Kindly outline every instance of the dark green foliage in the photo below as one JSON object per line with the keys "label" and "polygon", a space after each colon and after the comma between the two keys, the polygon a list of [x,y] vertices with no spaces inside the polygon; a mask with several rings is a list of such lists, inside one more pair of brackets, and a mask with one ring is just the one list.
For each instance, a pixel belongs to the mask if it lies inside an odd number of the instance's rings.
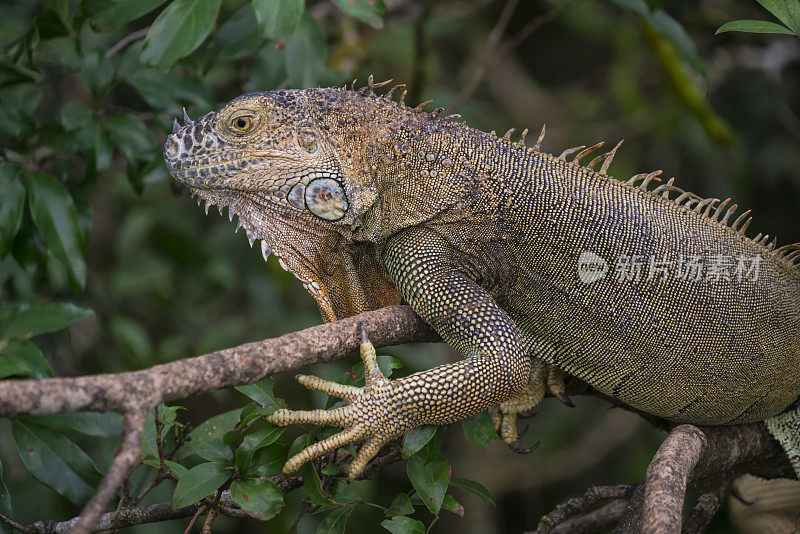
{"label": "dark green foliage", "polygon": [[[183,106],[193,118],[248,90],[340,84],[369,75],[411,84],[411,93],[447,107],[470,84],[503,3],[435,2],[427,12],[411,1],[388,9],[383,1],[149,0],[29,0],[4,4],[0,31],[0,379],[132,370],[291,331],[320,321],[315,305],[292,276],[260,258],[231,227],[178,197],[162,163],[163,139]],[[612,170],[620,178],[659,167],[689,191],[718,196],[730,194],[746,209],[753,207],[760,231],[778,232],[782,243],[800,241],[797,222],[800,63],[790,59],[768,71],[736,59],[742,43],[757,51],[770,39],[797,42],[782,36],[712,35],[726,20],[769,17],[756,3],[615,2],[521,2],[505,34],[512,37],[528,21],[558,5],[559,17],[500,58],[490,57],[488,74],[457,110],[473,125],[484,130],[549,126],[544,149],[558,153],[569,145],[626,138]],[[156,476],[160,482],[140,502],[190,504],[227,489],[253,521],[217,520],[214,532],[264,531],[341,532],[423,532],[435,520],[433,531],[531,530],[543,513],[592,484],[639,480],[660,436],[649,430],[632,431],[597,463],[585,462],[584,432],[607,421],[606,404],[580,397],[576,411],[546,403],[531,424],[531,441],[542,441],[541,449],[524,458],[503,449],[486,414],[461,423],[465,432],[420,428],[399,444],[408,460],[372,481],[349,483],[329,456],[303,468],[303,486],[284,495],[266,477],[278,476],[285,459],[308,442],[330,436],[332,429],[307,428],[303,435],[270,426],[262,418],[286,403],[274,396],[272,378],[258,383],[185,401],[185,407],[161,406],[146,420],[141,464],[132,474],[130,489],[135,500]],[[0,513],[23,523],[76,517],[107,468],[121,430],[118,414],[83,413],[24,417],[0,423]],[[448,360],[449,354],[413,346],[378,358],[383,371],[410,373]],[[783,24],[763,22],[720,28],[798,33],[796,1],[760,3]],[[330,379],[363,384],[363,365],[338,362],[317,370]],[[279,393],[292,396],[292,406],[320,406],[320,398],[302,394],[283,377],[276,378]],[[189,519],[164,524],[164,532],[183,532]],[[656,56],[652,48],[666,44],[671,54]]]}

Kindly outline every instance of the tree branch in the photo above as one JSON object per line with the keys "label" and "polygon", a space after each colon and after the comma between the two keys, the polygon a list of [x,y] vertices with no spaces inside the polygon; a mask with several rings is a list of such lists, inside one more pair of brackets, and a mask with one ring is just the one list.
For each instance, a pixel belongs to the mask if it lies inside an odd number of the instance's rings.
{"label": "tree branch", "polygon": [[5,380],[0,383],[0,416],[10,417],[27,414],[41,414],[80,411],[117,411],[125,413],[142,409],[148,410],[160,403],[184,398],[197,393],[255,382],[265,377],[315,363],[331,361],[345,356],[356,350],[360,343],[358,324],[363,323],[371,340],[376,347],[414,342],[436,341],[439,337],[408,306],[391,306],[330,323],[322,324],[276,338],[250,343],[192,358],[184,359],[133,372],[76,377],[35,380]]}

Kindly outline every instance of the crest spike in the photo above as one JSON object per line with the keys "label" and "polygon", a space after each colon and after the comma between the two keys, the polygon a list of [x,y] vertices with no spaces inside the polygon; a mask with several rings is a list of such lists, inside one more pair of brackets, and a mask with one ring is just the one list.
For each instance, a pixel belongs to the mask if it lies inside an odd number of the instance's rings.
{"label": "crest spike", "polygon": [[589,147],[582,151],[577,154],[572,161],[575,165],[580,165],[580,161],[581,159],[602,146],[604,142],[602,141]]}
{"label": "crest spike", "polygon": [[727,225],[728,221],[730,217],[738,208],[738,204],[733,204],[727,211],[723,217],[720,224]]}
{"label": "crest spike", "polygon": [[511,128],[504,134],[503,138],[507,140],[510,140],[512,134],[516,131],[515,128]]}
{"label": "crest spike", "polygon": [[730,202],[731,198],[727,198],[719,204],[714,213],[711,217],[711,219],[716,221],[729,202]]}
{"label": "crest spike", "polygon": [[418,111],[423,111],[425,107],[429,104],[433,102],[433,100],[429,100],[425,101],[416,106],[414,109]]}
{"label": "crest spike", "polygon": [[609,152],[608,151],[607,156],[600,169],[598,173],[605,175],[613,160],[617,151],[623,142],[621,139],[618,144]]}
{"label": "crest spike", "polygon": [[525,139],[529,131],[526,127],[521,134],[521,136],[519,140],[518,141],[518,145],[521,146],[525,146]]}
{"label": "crest spike", "polygon": [[739,216],[730,227],[734,230],[737,230],[737,228],[742,221],[751,213],[751,210],[747,210],[740,215]]}
{"label": "crest spike", "polygon": [[640,189],[646,191],[649,184],[652,180],[661,181],[658,177],[662,172],[662,170],[656,170],[646,175],[641,185],[640,184]]}
{"label": "crest spike", "polygon": [[533,148],[535,150],[540,150],[541,144],[545,136],[546,130],[546,125],[547,124],[543,123],[542,129],[537,141],[534,145]]}
{"label": "crest spike", "polygon": [[[747,218],[742,227],[737,233],[740,235],[744,236],[746,231],[750,224],[752,220],[752,217],[748,217],[750,218]],[[749,214],[749,209],[748,212]]]}
{"label": "crest spike", "polygon": [[407,85],[403,84],[397,84],[389,89],[389,91],[383,95],[385,99],[392,100],[394,92],[400,88],[403,88]]}
{"label": "crest spike", "polygon": [[186,111],[185,107],[182,108],[184,120],[184,126],[187,125],[192,122]]}
{"label": "crest spike", "polygon": [[585,145],[580,145],[582,146],[573,147],[565,150],[559,155],[557,159],[561,160],[566,161],[566,157],[573,153],[574,153],[581,150],[585,148]]}

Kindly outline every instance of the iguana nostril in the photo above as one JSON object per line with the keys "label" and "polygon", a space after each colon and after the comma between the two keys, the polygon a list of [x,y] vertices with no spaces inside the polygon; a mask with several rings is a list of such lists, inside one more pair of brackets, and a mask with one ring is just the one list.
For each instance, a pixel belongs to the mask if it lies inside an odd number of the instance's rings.
{"label": "iguana nostril", "polygon": [[166,148],[165,152],[168,158],[173,159],[177,158],[180,151],[180,147],[179,143],[174,135],[171,135],[167,141]]}

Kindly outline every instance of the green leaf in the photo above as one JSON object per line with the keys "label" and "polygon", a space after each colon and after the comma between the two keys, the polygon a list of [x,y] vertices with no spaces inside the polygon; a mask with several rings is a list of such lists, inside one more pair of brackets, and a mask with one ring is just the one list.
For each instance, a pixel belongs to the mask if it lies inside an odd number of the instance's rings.
{"label": "green leaf", "polygon": [[217,415],[206,420],[190,432],[188,436],[191,442],[215,439],[222,440],[222,436],[233,428],[239,419],[240,409],[235,409]]}
{"label": "green leaf", "polygon": [[453,496],[448,494],[449,495],[445,495],[442,506],[442,508],[455,514],[461,517],[465,516],[464,515],[464,508]]}
{"label": "green leaf", "polygon": [[336,508],[327,515],[317,528],[316,534],[344,534],[347,520],[355,507],[354,505],[347,506]]}
{"label": "green leaf", "polygon": [[145,161],[151,159],[156,145],[154,137],[151,131],[143,121],[135,117],[127,115],[109,117],[104,123],[104,127],[108,132],[112,140],[120,149],[124,157],[129,161]]}
{"label": "green leaf", "polygon": [[260,405],[264,407],[276,409],[279,407],[275,399],[273,391],[273,381],[272,377],[268,377],[255,383],[241,386],[236,386],[235,389]]}
{"label": "green leaf", "polygon": [[28,171],[28,183],[29,205],[34,223],[41,233],[48,248],[61,262],[66,269],[73,289],[77,291],[86,285],[86,271],[85,254],[86,246],[85,237],[81,229],[75,204],[67,189],[51,175],[35,171]]}
{"label": "green leaf", "polygon": [[178,482],[175,488],[172,501],[173,509],[177,509],[194,503],[202,499],[216,490],[226,482],[231,475],[231,471],[226,469],[224,465],[216,462],[208,462],[196,466],[189,470]]}
{"label": "green leaf", "polygon": [[208,55],[213,58],[215,63],[243,58],[257,50],[262,42],[254,11],[254,6],[248,3],[239,9],[215,31],[214,35],[208,46]]}
{"label": "green leaf", "polygon": [[261,448],[269,445],[279,438],[285,429],[268,423],[267,426],[252,434],[246,435],[236,451],[235,460],[237,468],[242,475],[247,476],[251,467],[254,454]]}
{"label": "green leaf", "polygon": [[151,26],[146,36],[141,58],[143,63],[164,69],[168,69],[178,60],[188,55],[200,46],[208,35],[217,17],[222,0],[174,0],[165,10],[161,12]]}
{"label": "green leaf", "polygon": [[28,340],[24,339],[12,339],[5,341],[0,341],[0,378],[4,378],[10,376],[30,376],[36,378],[43,378],[52,376],[52,372],[48,363],[37,346]]}
{"label": "green leaf", "polygon": [[394,498],[390,506],[386,509],[385,516],[388,517],[403,515],[408,515],[414,513],[414,508],[407,493],[398,493]]}
{"label": "green leaf", "polygon": [[382,522],[380,525],[393,534],[425,534],[425,527],[422,522],[408,517],[400,516],[396,516]]}
{"label": "green leaf", "polygon": [[28,471],[40,481],[68,499],[75,504],[81,504],[90,498],[100,480],[100,476],[92,460],[72,441],[60,434],[45,428],[12,420],[12,432],[19,454]]}
{"label": "green leaf", "polygon": [[189,442],[189,447],[195,454],[208,461],[214,461],[229,462],[233,457],[233,453],[229,447],[219,438],[212,438],[200,439]]}
{"label": "green leaf", "polygon": [[[4,480],[2,463],[0,463],[0,513],[6,517],[11,518],[13,513],[11,497]],[[10,526],[3,524],[0,527],[0,532],[11,534],[15,531]]]}
{"label": "green leaf", "polygon": [[110,32],[117,30],[126,24],[152,11],[166,1],[164,0],[117,0],[119,1],[109,3],[109,6],[91,17],[90,21],[93,27],[101,31]]}
{"label": "green leaf", "polygon": [[493,421],[487,412],[482,412],[461,422],[465,435],[470,442],[481,449],[485,449],[487,445],[497,437]]}
{"label": "green leaf", "polygon": [[[149,456],[158,457],[156,437],[157,431],[155,424],[155,411],[150,411],[146,418],[141,443],[141,451],[143,459]],[[178,410],[185,409],[180,406],[169,406],[161,404],[156,407],[159,416],[159,420],[162,424],[161,435],[165,436],[170,430],[175,423]]]}
{"label": "green leaf", "polygon": [[325,64],[327,56],[327,49],[324,31],[321,26],[310,13],[305,12],[295,32],[287,42],[284,51],[285,66],[291,86],[301,88],[317,86],[326,71]]}
{"label": "green leaf", "polygon": [[304,11],[304,0],[253,0],[252,4],[260,34],[263,38],[278,41],[285,41],[293,34],[299,23]]}
{"label": "green leaf", "polygon": [[95,316],[93,310],[82,308],[70,303],[54,303],[45,305],[18,305],[0,312],[0,339],[17,338],[29,338],[36,335],[61,330],[77,319]]}
{"label": "green leaf", "polygon": [[794,35],[793,31],[786,27],[772,22],[753,20],[737,20],[725,24],[716,31],[716,34],[731,31],[738,31],[751,33],[772,34],[783,34]]}
{"label": "green leaf", "polygon": [[83,55],[82,58],[80,74],[83,82],[93,95],[99,95],[107,88],[112,81],[114,76],[114,70],[112,62],[105,56],[105,52],[101,49],[95,48]]}
{"label": "green leaf", "polygon": [[84,128],[93,118],[92,110],[79,102],[71,101],[64,104],[60,111],[61,123],[67,131],[75,131]]}
{"label": "green leaf", "polygon": [[381,29],[384,25],[382,16],[386,10],[386,6],[383,0],[333,0],[333,3],[346,14],[362,21],[377,29]]}
{"label": "green leaf", "polygon": [[283,495],[278,487],[272,482],[256,478],[249,478],[235,481],[231,485],[231,494],[233,498],[242,509],[250,515],[258,519],[267,520],[275,516],[282,508],[284,503]]}
{"label": "green leaf", "polygon": [[300,473],[302,477],[302,481],[308,497],[311,502],[323,506],[331,505],[330,499],[325,494],[321,486],[321,480],[312,462],[306,462],[300,469]]}
{"label": "green leaf", "polygon": [[164,73],[155,69],[145,68],[138,68],[123,77],[125,82],[133,87],[147,103],[155,108],[174,111],[183,103],[189,102],[204,108],[209,107],[212,101],[206,85],[191,76],[179,77]]}
{"label": "green leaf", "polygon": [[481,484],[475,481],[462,478],[453,478],[451,482],[453,486],[475,495],[483,501],[495,505],[488,490]]}
{"label": "green leaf", "polygon": [[800,36],[800,2],[797,0],[757,0],[760,4],[777,18],[785,25],[792,30],[794,34]]}
{"label": "green leaf", "polygon": [[110,412],[103,413],[91,412],[38,415],[19,417],[18,420],[28,423],[59,430],[72,430],[86,435],[100,437],[107,437],[120,435],[122,430],[122,418],[118,413]]}
{"label": "green leaf", "polygon": [[425,425],[413,429],[406,433],[403,440],[403,449],[402,454],[403,458],[408,458],[423,448],[434,436],[438,428],[436,425]]}
{"label": "green leaf", "polygon": [[287,459],[288,446],[282,443],[276,443],[260,449],[253,455],[251,463],[250,472],[255,476],[265,477],[274,476],[281,474],[282,468]]}
{"label": "green leaf", "polygon": [[0,168],[0,213],[0,261],[6,256],[11,248],[11,244],[19,229],[22,217],[25,197],[25,187],[21,179],[22,168],[13,163],[1,163]]}
{"label": "green leaf", "polygon": [[407,463],[407,474],[413,486],[431,513],[438,514],[443,502],[446,491],[450,481],[451,465],[440,451],[426,455],[424,451],[412,456]]}

